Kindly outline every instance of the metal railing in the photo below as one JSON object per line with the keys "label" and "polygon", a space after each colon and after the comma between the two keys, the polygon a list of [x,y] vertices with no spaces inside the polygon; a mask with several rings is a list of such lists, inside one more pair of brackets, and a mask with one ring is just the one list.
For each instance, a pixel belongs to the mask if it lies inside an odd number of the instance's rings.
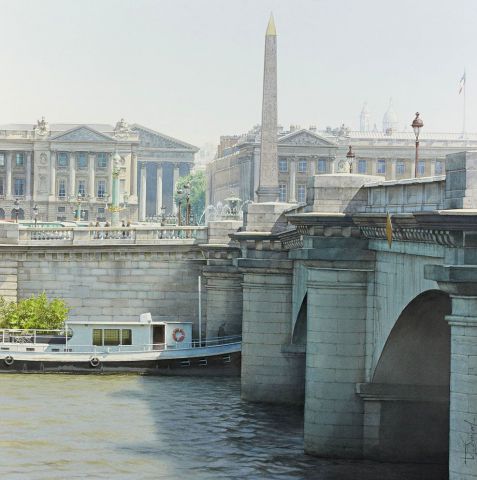
{"label": "metal railing", "polygon": [[10,352],[23,351],[21,346],[30,345],[46,345],[55,346],[59,349],[62,348],[64,352],[47,351],[43,350],[29,353],[68,353],[73,354],[77,353],[94,354],[129,353],[143,353],[170,350],[205,349],[216,346],[235,345],[241,343],[242,338],[240,335],[217,337],[206,339],[199,342],[199,340],[193,340],[189,342],[177,342],[173,344],[161,343],[157,343],[138,345],[121,345],[103,346],[70,344],[68,341],[71,337],[71,333],[64,330],[40,330],[0,329],[0,345],[8,344]]}

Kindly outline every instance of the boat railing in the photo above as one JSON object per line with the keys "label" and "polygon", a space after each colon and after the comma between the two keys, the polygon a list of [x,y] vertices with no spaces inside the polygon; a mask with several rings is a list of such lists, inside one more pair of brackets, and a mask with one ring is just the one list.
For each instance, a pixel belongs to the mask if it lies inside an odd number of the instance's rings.
{"label": "boat railing", "polygon": [[[240,343],[242,338],[240,335],[216,337],[200,340],[194,340],[190,342],[177,342],[173,344],[158,343],[139,345],[122,345],[102,346],[70,344],[68,341],[70,337],[65,330],[38,330],[0,329],[0,344],[8,344],[8,351],[22,351],[25,344],[31,345],[40,344],[49,344],[53,349],[50,353],[57,353],[63,349],[62,353],[86,353],[94,355],[98,354],[121,353],[139,353],[160,351],[167,350],[181,350],[195,348],[207,348],[215,346],[222,346]],[[36,353],[40,353],[39,349]]]}
{"label": "boat railing", "polygon": [[30,329],[0,329],[0,343],[36,344],[37,343],[46,343],[53,338],[59,340],[65,340],[68,333],[64,330]]}

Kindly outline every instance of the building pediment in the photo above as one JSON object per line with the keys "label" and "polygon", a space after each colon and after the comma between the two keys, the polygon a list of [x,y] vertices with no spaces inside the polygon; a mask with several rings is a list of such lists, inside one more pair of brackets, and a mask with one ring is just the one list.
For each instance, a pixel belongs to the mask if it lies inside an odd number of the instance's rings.
{"label": "building pediment", "polygon": [[95,130],[87,126],[79,126],[65,132],[63,132],[54,136],[50,139],[51,141],[62,142],[115,142],[115,139],[105,134]]}
{"label": "building pediment", "polygon": [[140,142],[140,147],[147,148],[154,148],[173,149],[188,150],[195,153],[200,149],[190,144],[142,126],[134,123],[130,128],[138,134]]}
{"label": "building pediment", "polygon": [[336,147],[337,145],[329,140],[311,131],[303,129],[288,134],[278,139],[278,143],[281,144],[293,145],[306,146],[315,146]]}

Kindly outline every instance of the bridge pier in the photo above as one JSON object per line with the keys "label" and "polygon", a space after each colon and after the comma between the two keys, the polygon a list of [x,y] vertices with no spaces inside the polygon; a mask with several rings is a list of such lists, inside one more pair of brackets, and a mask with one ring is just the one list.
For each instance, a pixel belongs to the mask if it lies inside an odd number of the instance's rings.
{"label": "bridge pier", "polygon": [[449,480],[477,480],[477,474],[477,265],[444,266],[427,265],[425,271],[425,276],[438,282],[440,288],[450,295],[452,302],[452,313],[446,317],[451,327],[450,405],[449,469]]}
{"label": "bridge pier", "polygon": [[292,285],[291,262],[287,260],[256,260],[240,259],[239,266],[244,273],[243,290],[243,328],[242,359],[242,396],[245,400],[274,403],[295,404],[302,404],[304,393],[304,355],[302,351],[294,351],[291,342],[291,327]]}
{"label": "bridge pier", "polygon": [[324,457],[357,458],[362,457],[363,429],[363,401],[356,394],[356,384],[363,381],[365,377],[365,345],[368,277],[370,269],[309,268],[308,285],[308,310],[305,418],[305,452]]}

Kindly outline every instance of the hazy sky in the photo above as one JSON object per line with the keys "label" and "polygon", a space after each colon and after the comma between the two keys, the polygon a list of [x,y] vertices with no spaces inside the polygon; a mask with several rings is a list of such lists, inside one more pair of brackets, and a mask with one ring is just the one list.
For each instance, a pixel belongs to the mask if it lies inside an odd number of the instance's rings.
{"label": "hazy sky", "polygon": [[401,125],[408,125],[418,109],[429,131],[462,131],[462,96],[458,96],[458,84],[465,67],[467,72],[467,131],[477,131],[477,0],[71,0],[0,0],[0,19],[2,38],[0,45],[0,123],[33,123],[44,114],[49,122],[115,123],[121,116],[200,146],[206,142],[217,143],[220,135],[244,132],[260,121],[264,35],[270,12],[274,13],[278,36],[278,66],[279,122],[286,127],[290,124],[316,125],[319,129],[344,123],[356,130],[362,103],[367,101],[375,123],[381,128],[383,114],[391,96]]}

